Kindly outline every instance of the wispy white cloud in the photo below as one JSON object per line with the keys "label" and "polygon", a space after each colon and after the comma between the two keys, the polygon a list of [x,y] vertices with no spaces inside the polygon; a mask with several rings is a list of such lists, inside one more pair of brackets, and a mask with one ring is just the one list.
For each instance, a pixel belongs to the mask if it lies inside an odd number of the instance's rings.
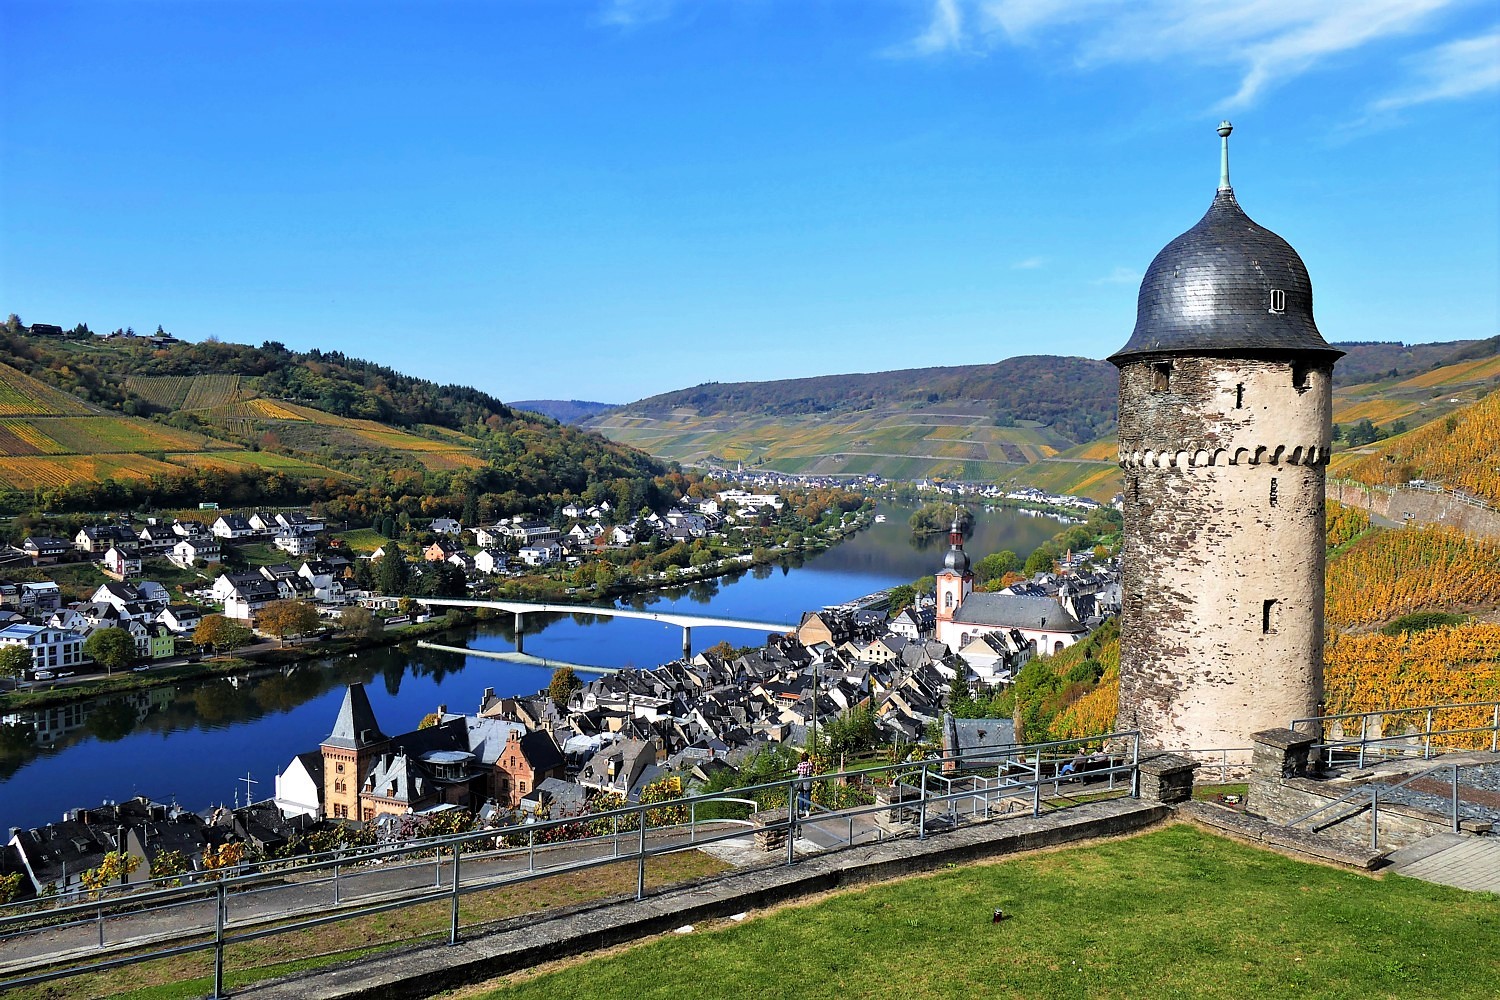
{"label": "wispy white cloud", "polygon": [[598,24],[622,28],[630,28],[665,19],[672,13],[677,0],[606,0],[594,18]]}
{"label": "wispy white cloud", "polygon": [[1263,93],[1332,59],[1379,42],[1405,36],[1427,28],[1438,13],[1465,0],[1341,0],[1325,4],[1311,0],[1237,0],[1220,4],[1199,0],[930,0],[931,19],[925,32],[898,50],[906,56],[931,56],[953,51],[988,51],[1003,45],[1048,46],[1070,55],[1076,65],[1086,68],[1109,63],[1183,61],[1195,64],[1238,66],[1240,75],[1238,89],[1221,101],[1225,109],[1253,104]]}
{"label": "wispy white cloud", "polygon": [[1011,269],[1022,270],[1027,270],[1038,269],[1044,266],[1047,262],[1047,258],[1040,256],[1033,256],[1022,260],[1017,261],[1011,265]]}
{"label": "wispy white cloud", "polygon": [[889,48],[885,54],[894,57],[922,57],[962,49],[965,45],[966,32],[963,9],[960,5],[961,0],[930,0],[930,15],[927,25],[920,34],[905,42]]}
{"label": "wispy white cloud", "polygon": [[1500,28],[1486,34],[1441,45],[1407,61],[1411,69],[1409,78],[1404,85],[1370,105],[1373,113],[1385,113],[1428,102],[1464,98],[1500,89]]}
{"label": "wispy white cloud", "polygon": [[1093,280],[1092,284],[1101,285],[1129,285],[1138,283],[1142,276],[1140,272],[1127,267],[1117,266],[1108,274]]}

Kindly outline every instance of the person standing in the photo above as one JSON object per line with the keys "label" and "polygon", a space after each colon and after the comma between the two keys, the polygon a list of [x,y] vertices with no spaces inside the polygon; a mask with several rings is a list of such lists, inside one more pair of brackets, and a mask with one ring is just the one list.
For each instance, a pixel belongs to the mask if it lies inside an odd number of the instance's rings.
{"label": "person standing", "polygon": [[811,776],[813,771],[813,763],[808,752],[801,752],[799,761],[796,767],[798,807],[799,815],[804,816],[808,815],[810,811]]}

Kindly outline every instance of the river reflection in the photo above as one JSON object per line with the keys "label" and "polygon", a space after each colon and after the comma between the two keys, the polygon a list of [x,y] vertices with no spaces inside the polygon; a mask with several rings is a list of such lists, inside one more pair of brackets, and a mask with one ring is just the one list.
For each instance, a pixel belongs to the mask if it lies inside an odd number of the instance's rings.
{"label": "river reflection", "polygon": [[[315,750],[331,728],[347,683],[364,681],[380,725],[388,733],[406,732],[441,704],[457,712],[474,712],[486,687],[502,695],[532,693],[546,687],[551,669],[421,648],[405,643],[248,676],[223,678],[107,698],[27,715],[23,720],[37,728],[37,740],[20,740],[16,729],[0,727],[0,827],[35,825],[62,817],[63,810],[141,794],[196,810],[244,797],[248,774],[254,800],[274,795],[273,780],[295,754]],[[628,598],[621,606],[793,625],[802,611],[848,600],[934,572],[947,539],[941,534],[914,540],[906,524],[911,508],[881,505],[888,518],[824,553],[778,565],[758,566],[725,578]],[[652,666],[681,656],[682,629],[659,622],[607,618],[580,612],[525,617],[525,651],[550,660],[615,667]],[[1058,530],[1057,522],[1004,510],[980,513],[967,547],[975,558],[1005,547],[1024,555]],[[492,650],[515,649],[514,617],[505,615],[433,638],[440,643]],[[736,646],[761,644],[764,631],[694,627],[691,641],[696,651],[726,640]]]}

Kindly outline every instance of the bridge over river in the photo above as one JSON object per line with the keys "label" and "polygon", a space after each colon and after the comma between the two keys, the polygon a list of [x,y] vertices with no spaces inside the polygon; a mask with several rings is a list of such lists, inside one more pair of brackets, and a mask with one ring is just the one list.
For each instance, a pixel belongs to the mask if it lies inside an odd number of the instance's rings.
{"label": "bridge over river", "polygon": [[[796,628],[796,624],[745,620],[719,617],[688,615],[677,613],[553,603],[537,603],[496,600],[475,600],[419,597],[412,600],[427,606],[444,607],[485,608],[514,613],[516,654],[524,654],[524,616],[529,613],[582,614],[656,621],[680,627],[683,631],[682,649],[684,658],[691,657],[691,629],[696,626],[747,630],[766,634],[787,632]],[[496,658],[509,659],[515,658],[496,654]]]}

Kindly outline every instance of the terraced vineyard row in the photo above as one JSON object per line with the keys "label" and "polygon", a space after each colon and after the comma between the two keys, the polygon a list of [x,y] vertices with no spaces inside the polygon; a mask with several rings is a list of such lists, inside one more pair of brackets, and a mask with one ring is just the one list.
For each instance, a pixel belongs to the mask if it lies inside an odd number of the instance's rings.
{"label": "terraced vineyard row", "polygon": [[76,482],[144,478],[155,474],[180,475],[185,467],[140,455],[117,454],[113,455],[77,455],[42,457],[0,457],[0,484],[15,489],[27,490],[37,487],[66,486]]}
{"label": "terraced vineyard row", "polygon": [[1396,485],[1414,478],[1426,479],[1454,489],[1463,490],[1495,504],[1500,504],[1500,390],[1446,417],[1383,443],[1370,453],[1340,466],[1345,475],[1373,485]]}
{"label": "terraced vineyard row", "polygon": [[67,415],[84,415],[93,412],[86,404],[72,396],[28,376],[7,364],[0,363],[0,416]]}

